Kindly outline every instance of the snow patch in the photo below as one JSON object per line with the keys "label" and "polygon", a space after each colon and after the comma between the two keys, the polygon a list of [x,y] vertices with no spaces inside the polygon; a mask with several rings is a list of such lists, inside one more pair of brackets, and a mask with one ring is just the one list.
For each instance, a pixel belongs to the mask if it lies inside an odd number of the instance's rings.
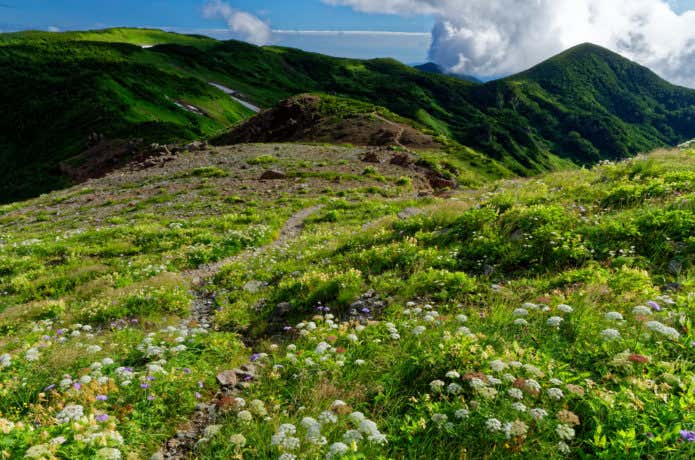
{"label": "snow patch", "polygon": [[261,113],[261,108],[239,98],[241,95],[240,93],[234,90],[219,84],[213,82],[209,82],[209,84],[220,90],[245,107],[257,113]]}

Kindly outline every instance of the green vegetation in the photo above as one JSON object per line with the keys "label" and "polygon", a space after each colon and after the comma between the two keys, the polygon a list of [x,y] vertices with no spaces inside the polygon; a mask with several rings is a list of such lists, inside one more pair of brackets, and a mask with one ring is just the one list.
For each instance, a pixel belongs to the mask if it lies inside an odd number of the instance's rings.
{"label": "green vegetation", "polygon": [[[6,201],[34,196],[41,192],[65,186],[69,181],[61,171],[61,165],[89,147],[88,138],[94,132],[108,139],[142,139],[146,142],[192,140],[218,133],[253,113],[200,79],[174,74],[147,62],[145,55],[152,52],[136,46],[98,41],[82,41],[81,37],[94,38],[91,34],[68,34],[28,33],[10,35],[10,39],[0,39],[0,65],[4,70],[0,79],[0,151],[2,184],[0,188],[0,200]],[[176,104],[191,104],[206,115],[189,112]],[[136,43],[141,35],[137,34],[133,38]],[[112,34],[105,34],[102,39],[106,40]]]}
{"label": "green vegetation", "polygon": [[[674,145],[695,136],[695,92],[666,83],[651,72],[608,51],[584,44],[521,74],[482,85],[452,77],[419,71],[388,59],[364,61],[334,58],[293,49],[262,47],[143,29],[111,29],[103,31],[60,33],[28,32],[0,35],[0,64],[5,70],[0,77],[0,178],[0,200],[11,201],[65,186],[70,181],[59,166],[86,149],[88,136],[95,132],[109,138],[141,138],[149,142],[169,142],[217,135],[252,113],[207,83],[214,82],[233,88],[264,108],[295,94],[310,92],[338,95],[388,109],[392,113],[424,125],[433,132],[497,162],[505,171],[526,175],[554,169],[567,163],[592,164],[600,160],[624,158],[663,145]],[[192,104],[201,114],[185,110],[175,104]],[[139,45],[158,45],[144,50]]]}
{"label": "green vegetation", "polygon": [[[254,361],[254,378],[231,398],[218,400],[219,416],[202,434],[194,454],[199,458],[278,458],[284,453],[308,459],[319,458],[691,458],[695,452],[689,433],[694,430],[693,289],[695,151],[662,151],[630,160],[523,179],[505,179],[444,197],[413,198],[422,178],[406,169],[384,163],[364,165],[360,149],[286,144],[249,146],[183,155],[160,169],[119,174],[0,210],[0,452],[9,457],[108,458],[148,458],[191,416],[197,403],[215,398],[217,373]],[[280,226],[294,212],[317,204],[324,206],[305,218],[302,235],[275,247],[225,261],[210,284],[193,293],[186,271],[276,239]],[[293,189],[257,179],[268,164],[287,173]],[[211,304],[209,329],[188,315],[204,293]]]}

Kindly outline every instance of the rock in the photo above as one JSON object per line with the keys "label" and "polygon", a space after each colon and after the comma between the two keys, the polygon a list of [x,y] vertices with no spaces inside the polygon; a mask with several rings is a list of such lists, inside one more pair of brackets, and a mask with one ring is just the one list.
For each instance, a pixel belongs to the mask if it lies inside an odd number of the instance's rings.
{"label": "rock", "polygon": [[370,163],[380,163],[381,161],[379,157],[379,156],[375,150],[370,150],[365,153],[362,158],[362,161]]}
{"label": "rock", "polygon": [[415,163],[415,159],[412,156],[405,153],[395,153],[390,162],[391,164],[403,167],[409,167]]}
{"label": "rock", "polygon": [[436,190],[447,189],[455,189],[457,186],[456,182],[437,174],[432,174],[428,176],[428,180],[432,188]]}
{"label": "rock", "polygon": [[243,287],[245,291],[253,293],[257,293],[263,285],[263,282],[256,280],[249,280]]}
{"label": "rock", "polygon": [[286,316],[287,314],[291,312],[292,308],[292,307],[291,303],[287,302],[282,302],[277,304],[272,315],[273,318],[282,318]]}
{"label": "rock", "polygon": [[255,378],[255,374],[252,373],[241,369],[233,369],[236,374],[237,380],[241,380],[246,381],[251,380]]}
{"label": "rock", "polygon": [[220,373],[216,376],[219,385],[225,387],[230,387],[234,386],[238,383],[238,379],[235,370],[228,370]]}
{"label": "rock", "polygon": [[164,460],[164,455],[160,452],[158,452],[154,454],[150,457],[150,460]]}
{"label": "rock", "polygon": [[286,178],[286,174],[283,172],[276,170],[267,170],[261,175],[260,180],[277,180]]}
{"label": "rock", "polygon": [[257,373],[257,369],[255,365],[251,363],[247,363],[247,364],[240,366],[240,369],[245,372],[251,375],[255,376]]}
{"label": "rock", "polygon": [[186,145],[186,149],[189,151],[201,151],[205,150],[209,147],[208,146],[207,142],[200,141],[196,141]]}
{"label": "rock", "polygon": [[398,218],[404,220],[402,219],[407,219],[423,213],[423,210],[418,208],[417,208],[410,207],[405,209],[398,213]]}

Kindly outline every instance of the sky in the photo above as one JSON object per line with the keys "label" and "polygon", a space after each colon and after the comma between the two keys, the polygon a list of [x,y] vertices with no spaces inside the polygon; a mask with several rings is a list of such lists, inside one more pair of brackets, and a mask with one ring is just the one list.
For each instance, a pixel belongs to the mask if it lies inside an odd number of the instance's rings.
{"label": "sky", "polygon": [[588,41],[607,47],[647,66],[672,82],[695,88],[695,0],[303,0],[0,0],[0,31],[35,29],[58,31],[90,29],[119,26],[154,27],[187,33],[199,33],[225,39],[234,38],[261,45],[270,44],[288,46],[339,56],[362,58],[392,57],[409,64],[433,61],[452,71],[483,77],[509,74],[523,70],[571,46]]}

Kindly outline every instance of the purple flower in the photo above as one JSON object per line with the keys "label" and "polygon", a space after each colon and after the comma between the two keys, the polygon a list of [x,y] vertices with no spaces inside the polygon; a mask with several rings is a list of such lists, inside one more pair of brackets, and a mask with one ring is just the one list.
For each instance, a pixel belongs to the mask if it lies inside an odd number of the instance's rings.
{"label": "purple flower", "polygon": [[692,341],[690,344],[691,347],[695,347],[695,341]]}
{"label": "purple flower", "polygon": [[48,386],[43,389],[44,392],[53,390],[56,386],[55,384],[52,384]]}
{"label": "purple flower", "polygon": [[99,394],[101,395],[97,395],[96,398],[97,401],[104,401],[108,400],[108,396],[107,395]]}
{"label": "purple flower", "polygon": [[73,388],[77,390],[80,390],[82,385],[78,382],[74,382],[76,383],[73,383]]}
{"label": "purple flower", "polygon": [[198,381],[198,383],[197,383],[199,388],[204,388],[204,383],[202,381]]}
{"label": "purple flower", "polygon": [[371,312],[372,311],[368,308],[366,307],[361,309],[361,313],[366,314],[370,314]]}
{"label": "purple flower", "polygon": [[150,402],[151,401],[155,399],[155,396],[151,394],[150,395],[149,394],[147,398]]}
{"label": "purple flower", "polygon": [[261,355],[259,353],[255,353],[250,357],[250,361],[254,362],[258,360],[259,359]]}
{"label": "purple flower", "polygon": [[684,441],[691,442],[695,442],[695,431],[685,430],[681,430],[680,433],[681,437]]}
{"label": "purple flower", "polygon": [[195,392],[195,397],[196,399],[200,399],[201,398],[201,394],[199,392]]}
{"label": "purple flower", "polygon": [[245,375],[243,379],[244,381],[248,381],[253,380],[253,376],[249,375]]}
{"label": "purple flower", "polygon": [[109,417],[107,414],[102,414],[104,413],[97,415],[96,418],[97,421],[102,423],[108,421]]}
{"label": "purple flower", "polygon": [[141,383],[140,386],[142,389],[146,389],[150,388],[150,385],[147,383]]}
{"label": "purple flower", "polygon": [[185,374],[189,374],[191,373],[191,369],[187,368],[184,368],[183,371]]}
{"label": "purple flower", "polygon": [[656,302],[654,301],[648,301],[647,303],[653,310],[658,312],[662,311],[662,307]]}
{"label": "purple flower", "polygon": [[292,326],[286,326],[282,329],[284,329],[284,331],[288,332],[294,329],[293,328]]}
{"label": "purple flower", "polygon": [[148,376],[145,378],[149,381],[154,381],[155,379],[155,377],[153,376]]}
{"label": "purple flower", "polygon": [[61,335],[65,333],[65,329],[59,329],[57,330],[56,331],[56,335],[60,336]]}

